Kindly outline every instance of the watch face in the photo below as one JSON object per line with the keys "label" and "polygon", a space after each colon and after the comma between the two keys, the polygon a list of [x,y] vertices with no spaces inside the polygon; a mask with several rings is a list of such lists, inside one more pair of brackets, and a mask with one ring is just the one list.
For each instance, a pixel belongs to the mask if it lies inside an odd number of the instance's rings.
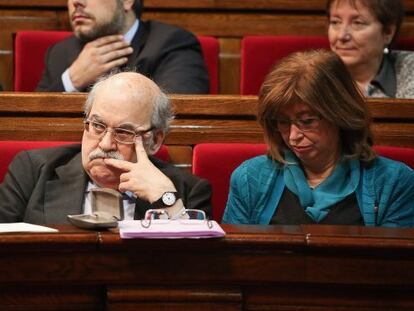
{"label": "watch face", "polygon": [[172,206],[176,201],[176,197],[174,193],[172,192],[167,192],[163,194],[162,199],[163,203],[168,206]]}

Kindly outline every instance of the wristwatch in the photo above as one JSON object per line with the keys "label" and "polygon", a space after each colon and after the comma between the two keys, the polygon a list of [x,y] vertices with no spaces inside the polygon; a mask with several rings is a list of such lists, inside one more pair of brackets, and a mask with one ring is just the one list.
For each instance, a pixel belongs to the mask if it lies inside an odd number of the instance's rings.
{"label": "wristwatch", "polygon": [[173,206],[177,201],[177,200],[181,198],[178,192],[170,191],[169,192],[165,192],[158,200],[152,203],[152,206],[155,208],[164,208]]}

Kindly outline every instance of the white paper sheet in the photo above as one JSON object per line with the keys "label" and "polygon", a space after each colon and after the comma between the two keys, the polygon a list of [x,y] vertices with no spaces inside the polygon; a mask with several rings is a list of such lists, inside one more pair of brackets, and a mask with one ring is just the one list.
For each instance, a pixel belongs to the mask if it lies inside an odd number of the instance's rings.
{"label": "white paper sheet", "polygon": [[17,223],[0,223],[0,233],[24,232],[58,232],[58,230],[56,229],[43,226],[37,225],[21,222]]}

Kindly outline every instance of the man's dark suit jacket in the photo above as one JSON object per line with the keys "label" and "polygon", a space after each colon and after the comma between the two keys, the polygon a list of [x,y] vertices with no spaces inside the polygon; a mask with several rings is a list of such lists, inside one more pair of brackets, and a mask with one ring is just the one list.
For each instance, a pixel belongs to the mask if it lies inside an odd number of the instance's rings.
{"label": "man's dark suit jacket", "polygon": [[[184,29],[154,21],[140,21],[139,28],[131,43],[134,51],[130,56],[126,67],[134,70],[150,78],[167,93],[205,94],[209,93],[209,80],[200,45],[196,37]],[[45,68],[41,80],[35,90],[40,91],[65,91],[61,77],[63,73],[75,60],[82,50],[83,45],[74,35],[48,48],[45,60]],[[78,91],[88,91],[84,89]]]}
{"label": "man's dark suit jacket", "polygon": [[[9,166],[9,170],[5,177],[4,181],[0,186],[0,222],[25,222],[39,224],[58,224],[67,223],[67,214],[81,214],[87,184],[89,179],[81,164],[81,144],[25,151],[18,154]],[[186,208],[193,209],[203,209],[207,215],[211,215],[211,190],[210,185],[207,181],[186,173],[171,165],[163,162],[151,156],[151,161],[167,176],[171,179],[182,198]],[[151,208],[149,202],[138,199],[135,210],[135,218],[142,219],[147,209]]]}

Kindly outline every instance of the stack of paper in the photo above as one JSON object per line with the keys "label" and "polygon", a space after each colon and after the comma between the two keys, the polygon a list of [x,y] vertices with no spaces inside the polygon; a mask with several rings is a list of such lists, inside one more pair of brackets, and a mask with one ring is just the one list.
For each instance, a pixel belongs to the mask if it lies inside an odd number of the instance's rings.
{"label": "stack of paper", "polygon": [[58,230],[56,229],[51,228],[27,223],[19,222],[21,223],[1,223],[0,226],[0,233],[23,232],[58,232]]}
{"label": "stack of paper", "polygon": [[148,227],[146,227],[148,223],[145,221],[141,222],[140,220],[130,220],[128,221],[123,221],[119,222],[119,230],[121,238],[125,239],[138,238],[169,238],[173,239],[186,238],[208,238],[221,237],[225,235],[225,233],[221,227],[214,221],[209,221],[210,225],[205,220],[201,221],[197,220],[188,220],[184,222],[181,220],[152,220]]}

